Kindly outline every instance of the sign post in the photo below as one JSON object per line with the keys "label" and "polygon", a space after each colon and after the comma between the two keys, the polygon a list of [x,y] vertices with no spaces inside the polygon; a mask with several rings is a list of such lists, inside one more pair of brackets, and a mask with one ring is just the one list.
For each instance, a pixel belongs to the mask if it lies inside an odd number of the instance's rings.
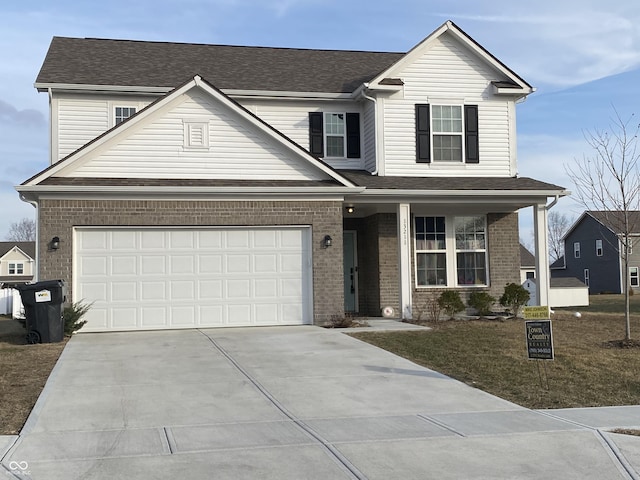
{"label": "sign post", "polygon": [[[548,306],[542,306],[538,307],[525,307],[524,311],[525,323],[525,330],[528,358],[531,360],[554,360],[554,353],[552,327],[549,308]],[[549,391],[549,385],[548,376],[546,370],[546,364],[543,363],[544,372],[546,380],[546,387]],[[540,384],[543,388],[543,382],[542,375],[540,371],[540,363],[537,362]]]}

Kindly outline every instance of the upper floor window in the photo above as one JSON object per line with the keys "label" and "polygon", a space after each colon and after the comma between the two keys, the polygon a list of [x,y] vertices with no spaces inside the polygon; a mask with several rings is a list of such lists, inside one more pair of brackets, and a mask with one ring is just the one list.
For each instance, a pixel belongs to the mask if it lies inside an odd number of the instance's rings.
{"label": "upper floor window", "polygon": [[637,267],[630,267],[629,270],[629,278],[630,286],[635,288],[640,286],[639,268]]}
{"label": "upper floor window", "polygon": [[23,275],[24,273],[24,264],[21,262],[10,262],[8,265],[8,274],[11,275]]}
{"label": "upper floor window", "polygon": [[416,162],[421,163],[463,163],[479,163],[478,125],[478,105],[441,105],[417,104],[415,108],[416,146]]}
{"label": "upper floor window", "polygon": [[574,258],[580,258],[580,243],[578,242],[574,242]]}
{"label": "upper floor window", "polygon": [[331,158],[361,158],[360,145],[361,141],[360,136],[360,117],[359,113],[343,112],[309,112],[309,149],[311,153],[320,157]]}
{"label": "upper floor window", "polygon": [[603,243],[601,239],[597,239],[595,242],[596,256],[602,256],[603,254]]}
{"label": "upper floor window", "polygon": [[584,282],[587,287],[589,287],[590,276],[589,269],[584,269]]}
{"label": "upper floor window", "polygon": [[126,106],[114,106],[114,125],[118,125],[124,121],[128,118],[136,113],[136,107]]}
{"label": "upper floor window", "polygon": [[[485,216],[458,217],[428,216],[415,218],[414,230],[415,234],[415,249],[416,283],[417,287],[438,286],[488,285],[487,269],[486,226]],[[450,280],[455,277],[455,284]]]}

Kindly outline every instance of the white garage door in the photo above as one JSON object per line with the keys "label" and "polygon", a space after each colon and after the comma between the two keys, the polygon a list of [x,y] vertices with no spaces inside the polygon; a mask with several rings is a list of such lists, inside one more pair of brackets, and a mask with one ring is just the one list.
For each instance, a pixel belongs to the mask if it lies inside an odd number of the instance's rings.
{"label": "white garage door", "polygon": [[95,302],[87,315],[88,322],[83,331],[137,330],[258,325],[286,325],[311,323],[311,277],[310,228],[255,228],[195,229],[115,228],[106,229],[80,228],[75,230],[74,257],[74,301]]}

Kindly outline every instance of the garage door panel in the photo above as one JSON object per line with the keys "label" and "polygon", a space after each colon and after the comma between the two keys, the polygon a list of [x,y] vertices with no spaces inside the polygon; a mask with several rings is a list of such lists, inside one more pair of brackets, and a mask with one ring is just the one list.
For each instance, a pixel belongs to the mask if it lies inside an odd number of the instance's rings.
{"label": "garage door panel", "polygon": [[166,274],[166,260],[165,256],[154,255],[152,256],[148,255],[144,255],[141,259],[141,274],[146,275],[151,275]]}
{"label": "garage door panel", "polygon": [[96,301],[87,316],[89,322],[82,331],[90,331],[268,325],[311,323],[310,228],[304,227],[165,228],[124,228],[105,229],[77,228],[74,258],[76,274],[73,291],[86,301]]}

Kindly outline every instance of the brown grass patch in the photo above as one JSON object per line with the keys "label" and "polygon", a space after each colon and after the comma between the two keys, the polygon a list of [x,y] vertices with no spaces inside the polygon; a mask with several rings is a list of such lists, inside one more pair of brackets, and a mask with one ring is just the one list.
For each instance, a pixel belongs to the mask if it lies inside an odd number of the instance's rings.
{"label": "brown grass patch", "polygon": [[27,345],[25,338],[26,331],[18,321],[0,316],[0,364],[2,368],[0,375],[0,434],[6,435],[10,434],[14,435],[19,433],[43,388],[49,375],[66,344],[66,340],[60,343]]}
{"label": "brown grass patch", "polygon": [[[365,332],[351,334],[356,337],[505,399],[530,408],[562,408],[640,404],[640,355],[636,348],[613,348],[626,332],[622,315],[585,313],[579,320],[569,313],[557,313],[553,318],[555,361],[528,361],[526,350],[524,320],[509,320],[502,322],[484,320],[466,321],[448,321],[430,324],[433,330],[416,332]],[[632,332],[640,336],[640,319],[636,316],[632,321]]]}

